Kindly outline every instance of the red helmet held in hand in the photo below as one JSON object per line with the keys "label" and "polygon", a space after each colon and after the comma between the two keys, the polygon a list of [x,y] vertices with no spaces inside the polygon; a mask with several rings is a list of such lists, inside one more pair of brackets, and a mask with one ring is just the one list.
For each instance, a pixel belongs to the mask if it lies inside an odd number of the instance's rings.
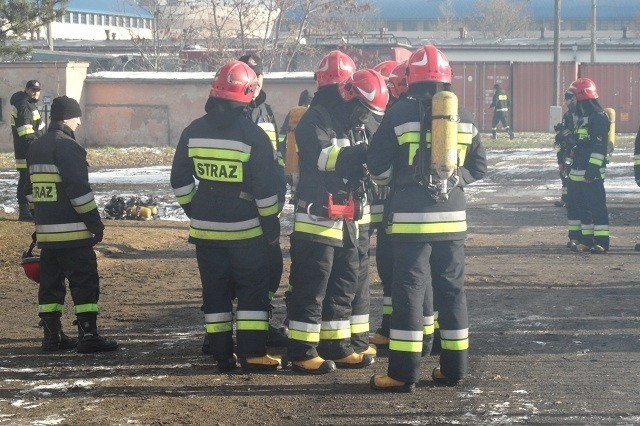
{"label": "red helmet held in hand", "polygon": [[40,283],[40,257],[33,254],[33,250],[36,245],[35,238],[29,247],[29,249],[23,253],[21,260],[21,265],[27,277],[36,283]]}
{"label": "red helmet held in hand", "polygon": [[421,82],[432,82],[451,83],[451,68],[449,62],[444,53],[432,45],[425,45],[414,52],[408,60],[407,73],[407,81],[408,85]]}
{"label": "red helmet held in hand", "polygon": [[314,77],[318,87],[342,83],[351,76],[352,76],[356,69],[355,64],[351,57],[344,53],[336,50],[329,53],[321,60],[315,72]]}
{"label": "red helmet held in hand", "polygon": [[408,87],[406,72],[408,64],[408,61],[404,61],[394,68],[389,76],[387,83],[390,95],[394,98],[399,99],[400,95],[401,95],[407,91]]}
{"label": "red helmet held in hand", "polygon": [[215,78],[212,83],[212,88],[210,92],[210,97],[224,99],[241,103],[248,103],[252,101],[254,93],[258,84],[258,80],[256,74],[246,63],[239,61],[231,61],[223,66],[217,73]]}
{"label": "red helmet held in hand", "polygon": [[587,78],[579,78],[570,85],[568,90],[574,94],[577,101],[587,100],[598,99],[597,89],[595,83],[591,79]]}
{"label": "red helmet held in hand", "polygon": [[370,69],[366,69],[355,72],[347,81],[339,85],[339,92],[342,98],[346,101],[357,99],[361,101],[365,107],[375,114],[380,115],[384,114],[389,98],[389,92],[383,77],[380,73]]}

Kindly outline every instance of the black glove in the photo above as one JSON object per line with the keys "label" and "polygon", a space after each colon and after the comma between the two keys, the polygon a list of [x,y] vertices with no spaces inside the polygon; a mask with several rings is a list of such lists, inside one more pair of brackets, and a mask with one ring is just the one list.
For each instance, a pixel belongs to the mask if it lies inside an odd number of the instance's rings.
{"label": "black glove", "polygon": [[592,164],[589,164],[586,169],[584,177],[585,178],[585,182],[591,182],[600,178],[600,167]]}
{"label": "black glove", "polygon": [[99,243],[103,240],[103,230],[101,230],[93,234],[93,245],[95,245]]}
{"label": "black glove", "polygon": [[355,146],[354,149],[357,161],[362,164],[365,164],[367,159],[368,144],[364,143],[362,143]]}
{"label": "black glove", "polygon": [[260,217],[260,222],[263,232],[263,234],[268,244],[273,245],[277,244],[279,242],[280,234],[280,221],[276,215],[270,215],[272,216]]}

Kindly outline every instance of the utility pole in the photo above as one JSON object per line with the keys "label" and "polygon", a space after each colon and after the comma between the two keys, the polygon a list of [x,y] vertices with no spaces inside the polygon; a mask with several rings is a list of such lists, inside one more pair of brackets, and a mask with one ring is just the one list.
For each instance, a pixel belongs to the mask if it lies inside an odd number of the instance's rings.
{"label": "utility pole", "polygon": [[553,94],[552,98],[555,106],[560,106],[561,104],[559,98],[560,76],[560,34],[561,12],[561,0],[555,0],[555,14],[554,37],[554,69],[553,90]]}
{"label": "utility pole", "polygon": [[591,58],[590,56],[591,63],[596,63],[596,0],[591,0],[591,16],[592,20],[591,25]]}

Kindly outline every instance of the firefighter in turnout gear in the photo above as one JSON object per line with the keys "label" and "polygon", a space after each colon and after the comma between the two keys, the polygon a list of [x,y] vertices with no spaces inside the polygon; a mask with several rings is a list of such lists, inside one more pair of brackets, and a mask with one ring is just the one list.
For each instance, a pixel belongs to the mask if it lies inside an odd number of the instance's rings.
{"label": "firefighter in turnout gear", "polygon": [[43,134],[45,124],[40,115],[37,105],[40,96],[41,86],[39,81],[35,80],[28,81],[24,90],[14,93],[10,99],[11,109],[11,124],[14,147],[15,163],[19,176],[17,188],[17,198],[19,206],[19,215],[18,220],[23,221],[33,221],[33,217],[31,213],[29,204],[25,196],[25,192],[28,185],[28,173],[26,161],[26,157],[30,144],[36,139]]}
{"label": "firefighter in turnout gear", "polygon": [[[576,143],[572,156],[573,160],[569,171],[570,187],[568,194],[568,203],[571,209],[575,206],[578,212],[580,224],[580,236],[570,237],[574,242],[571,246],[572,251],[581,252],[589,252],[595,254],[606,253],[609,249],[609,222],[604,183],[608,149],[608,136],[611,122],[598,102],[597,89],[593,81],[587,78],[579,78],[571,84],[568,90],[573,93],[577,101],[576,106],[573,131]],[[569,216],[570,231],[578,226],[573,224]]]}
{"label": "firefighter in turnout gear", "polygon": [[[75,140],[74,132],[81,123],[81,110],[76,100],[64,96],[53,99],[51,110],[51,123],[46,134],[34,141],[29,148],[26,160],[31,185],[27,185],[27,198],[34,204],[37,243],[41,250],[40,258],[39,315],[44,328],[43,351],[52,351],[77,348],[77,352],[86,353],[116,350],[119,344],[99,336],[96,323],[98,313],[99,281],[96,256],[92,246],[102,241],[104,229],[88,179],[86,152]],[[65,278],[69,281],[69,287],[74,304],[79,336],[78,340],[66,336],[62,331],[61,318],[66,293]]]}
{"label": "firefighter in turnout gear", "polygon": [[[196,254],[203,292],[203,308],[210,349],[220,372],[236,369],[238,358],[244,371],[272,371],[277,369],[280,361],[266,354],[266,343],[269,324],[269,282],[267,244],[277,244],[280,234],[278,193],[280,186],[274,151],[267,135],[247,117],[244,111],[257,89],[257,77],[248,65],[239,61],[230,61],[217,72],[205,107],[206,115],[195,120],[183,131],[175,152],[171,173],[171,184],[178,201],[190,219],[189,242],[196,245]],[[236,324],[237,354],[234,355],[232,297],[237,296]]]}
{"label": "firefighter in turnout gear", "polygon": [[[634,174],[635,180],[638,186],[640,186],[640,129],[639,129],[635,139],[634,152]],[[635,244],[635,251],[640,251],[640,243]]]}
{"label": "firefighter in turnout gear", "polygon": [[352,326],[364,322],[352,317],[352,304],[357,287],[359,268],[357,222],[360,218],[363,204],[362,180],[365,174],[366,144],[355,144],[351,131],[354,126],[366,120],[371,113],[382,114],[388,101],[388,93],[382,77],[372,70],[363,70],[351,75],[355,68],[352,60],[342,52],[334,51],[322,59],[316,72],[316,78],[319,88],[309,109],[302,118],[295,132],[299,155],[300,177],[294,227],[291,237],[291,289],[288,299],[289,337],[288,355],[295,371],[311,374],[325,374],[339,368],[360,368],[372,364],[375,358],[370,354],[356,353],[351,343]]}
{"label": "firefighter in turnout gear", "polygon": [[514,134],[509,125],[509,113],[510,101],[506,92],[502,90],[500,84],[495,84],[494,89],[495,91],[489,108],[494,108],[494,111],[492,121],[492,138],[497,139],[497,127],[500,122],[507,133],[508,132],[510,139],[514,139]]}
{"label": "firefighter in turnout gear", "polygon": [[565,105],[567,109],[562,118],[562,122],[553,127],[556,132],[554,146],[557,152],[557,159],[560,177],[562,185],[562,190],[561,199],[554,204],[558,207],[565,207],[567,202],[568,182],[568,174],[571,162],[573,161],[571,157],[572,151],[575,144],[575,140],[573,136],[573,124],[575,108],[575,97],[572,92],[568,91],[564,95]]}
{"label": "firefighter in turnout gear", "polygon": [[[284,168],[284,148],[278,142],[278,129],[274,114],[269,104],[265,103],[267,96],[263,88],[263,71],[261,58],[254,54],[240,56],[239,61],[246,63],[256,73],[258,84],[252,100],[245,110],[250,119],[266,132],[277,156],[277,163],[280,180],[280,185],[278,196],[281,210],[285,203],[286,189],[286,184]],[[267,246],[269,270],[269,297],[271,301],[279,288],[283,270],[283,256],[279,240],[276,244],[271,244]],[[284,332],[270,324],[267,342],[268,347],[287,347],[287,337]]]}
{"label": "firefighter in turnout gear", "polygon": [[[411,392],[420,378],[420,362],[426,335],[433,333],[435,319],[431,305],[434,298],[438,300],[441,341],[440,365],[433,370],[432,377],[436,383],[455,384],[465,376],[468,362],[468,323],[464,279],[464,242],[466,235],[466,203],[462,187],[484,177],[486,170],[486,155],[470,113],[456,108],[455,95],[449,91],[451,80],[451,68],[444,54],[433,45],[426,45],[414,52],[409,59],[407,69],[408,92],[405,99],[400,99],[387,113],[371,142],[367,163],[370,172],[377,182],[391,185],[390,200],[384,213],[393,247],[393,272],[389,367],[386,375],[373,376],[369,384],[374,390]],[[442,176],[440,166],[446,164],[452,168],[449,174]],[[435,108],[444,106],[447,113],[434,115]],[[441,133],[441,123],[449,130]],[[437,167],[430,169],[430,163]]]}

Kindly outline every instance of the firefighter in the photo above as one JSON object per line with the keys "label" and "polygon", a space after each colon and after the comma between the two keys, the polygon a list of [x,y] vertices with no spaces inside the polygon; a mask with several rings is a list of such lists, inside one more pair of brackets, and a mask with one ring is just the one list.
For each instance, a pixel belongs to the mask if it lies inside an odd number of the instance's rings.
{"label": "firefighter", "polygon": [[[634,152],[634,174],[635,180],[638,186],[640,186],[640,129],[639,129],[635,139]],[[634,246],[636,251],[640,251],[640,242]]]}
{"label": "firefighter", "polygon": [[[424,45],[410,56],[407,68],[407,82],[409,86],[405,99],[399,100],[387,113],[371,142],[367,163],[370,173],[380,184],[391,184],[390,200],[384,213],[393,247],[393,278],[388,371],[386,375],[374,375],[369,384],[374,390],[410,392],[418,382],[425,335],[434,331],[433,298],[438,299],[441,340],[440,365],[432,371],[432,378],[437,383],[454,385],[464,377],[468,362],[468,325],[466,299],[464,288],[464,241],[466,234],[466,204],[462,187],[482,178],[486,172],[486,155],[477,130],[470,114],[463,110],[451,110],[448,116],[434,119],[452,121],[457,132],[454,140],[432,141],[432,98],[446,94],[451,84],[451,68],[444,54],[433,45]],[[453,156],[455,169],[445,181],[433,177],[428,170],[434,142],[447,142],[458,154]]]}
{"label": "firefighter", "polygon": [[[255,73],[258,79],[258,84],[252,100],[245,110],[250,119],[267,133],[277,157],[278,170],[280,179],[280,185],[278,196],[281,210],[284,206],[286,193],[286,184],[284,168],[284,149],[278,140],[278,129],[273,111],[270,105],[266,103],[267,94],[263,89],[263,70],[261,58],[254,54],[247,54],[240,57],[239,61],[246,63]],[[279,288],[283,270],[283,256],[279,240],[276,244],[271,244],[267,246],[269,270],[269,297],[271,301]],[[268,347],[287,347],[287,337],[283,330],[270,324],[267,342]]]}
{"label": "firefighter", "polygon": [[569,178],[572,183],[569,192],[568,206],[575,205],[579,215],[580,225],[580,235],[571,248],[574,252],[589,252],[593,254],[599,254],[606,253],[609,249],[609,221],[604,184],[608,147],[608,135],[610,127],[609,119],[598,102],[598,95],[595,83],[588,78],[579,78],[570,85],[568,90],[572,92],[576,99],[576,105],[574,127],[573,131],[576,144],[572,154],[573,161],[569,173]]}
{"label": "firefighter", "polygon": [[309,109],[302,118],[295,132],[299,155],[300,177],[293,232],[291,236],[291,289],[288,299],[289,337],[288,355],[294,371],[311,374],[325,374],[339,368],[363,368],[374,362],[372,354],[356,353],[351,343],[352,324],[356,324],[351,307],[356,292],[359,267],[357,240],[357,222],[363,198],[362,182],[368,144],[355,144],[350,131],[354,126],[366,120],[370,113],[382,115],[388,101],[388,91],[380,74],[371,70],[362,70],[350,76],[355,68],[352,60],[342,52],[334,51],[322,59],[316,72],[316,80],[319,88]]}
{"label": "firefighter", "polygon": [[[203,291],[203,305],[206,331],[209,335],[210,349],[220,372],[236,369],[238,357],[244,371],[277,370],[280,361],[266,354],[266,342],[269,323],[269,287],[267,244],[277,244],[280,232],[278,191],[280,183],[273,149],[267,135],[245,115],[244,109],[252,100],[258,84],[256,75],[248,65],[239,61],[231,61],[223,66],[216,74],[205,109],[206,114],[192,122],[182,133],[174,156],[171,174],[171,184],[178,201],[190,219],[189,242],[194,243]],[[236,326],[237,332],[237,356],[234,352],[232,300],[233,293],[237,298]],[[199,181],[197,188],[194,177]]]}
{"label": "firefighter", "polygon": [[497,127],[499,123],[502,123],[503,129],[509,133],[509,138],[514,140],[514,134],[509,125],[509,111],[510,101],[506,92],[502,90],[500,84],[495,83],[494,86],[494,94],[489,108],[494,108],[494,111],[492,121],[492,139],[497,139]]}
{"label": "firefighter", "polygon": [[[53,99],[51,110],[51,123],[46,134],[31,143],[26,159],[31,185],[27,185],[27,198],[34,204],[37,243],[41,250],[40,259],[39,314],[44,330],[42,351],[53,351],[75,348],[80,354],[115,350],[118,346],[116,341],[106,339],[99,335],[96,322],[99,309],[99,279],[96,256],[92,247],[102,241],[104,229],[88,179],[88,169],[85,150],[76,142],[74,134],[81,122],[82,111],[76,99],[63,96]],[[66,292],[65,279],[66,277],[74,304],[79,336],[78,340],[66,336],[62,330],[61,319]]]}
{"label": "firefighter", "polygon": [[26,84],[25,89],[14,93],[10,99],[11,109],[11,124],[14,147],[15,163],[19,176],[17,188],[17,198],[19,206],[18,221],[33,221],[34,219],[30,211],[29,204],[25,196],[25,191],[28,185],[28,172],[26,164],[26,157],[30,144],[36,139],[43,134],[45,124],[40,115],[37,105],[40,96],[41,86],[39,80],[29,80]]}
{"label": "firefighter", "polygon": [[565,105],[567,109],[562,118],[562,122],[554,127],[556,132],[554,145],[557,152],[557,159],[560,177],[562,185],[562,190],[561,199],[553,204],[558,207],[566,207],[568,186],[568,176],[569,164],[572,160],[570,156],[573,147],[575,143],[573,136],[573,120],[575,109],[575,97],[572,92],[568,91],[564,95]]}

